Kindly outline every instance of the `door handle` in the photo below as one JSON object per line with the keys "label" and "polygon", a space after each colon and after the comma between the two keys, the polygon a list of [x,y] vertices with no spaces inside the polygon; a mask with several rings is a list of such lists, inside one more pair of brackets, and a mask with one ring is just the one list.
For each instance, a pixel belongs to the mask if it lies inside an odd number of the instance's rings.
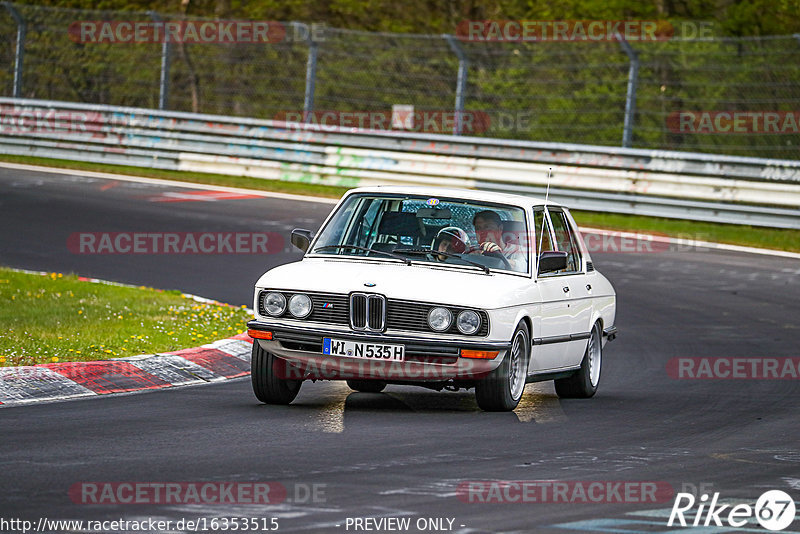
{"label": "door handle", "polygon": [[587,291],[591,291],[592,287],[591,284],[587,284],[586,287]]}
{"label": "door handle", "polygon": [[570,290],[571,289],[567,286],[564,286],[563,289],[564,293],[568,293]]}

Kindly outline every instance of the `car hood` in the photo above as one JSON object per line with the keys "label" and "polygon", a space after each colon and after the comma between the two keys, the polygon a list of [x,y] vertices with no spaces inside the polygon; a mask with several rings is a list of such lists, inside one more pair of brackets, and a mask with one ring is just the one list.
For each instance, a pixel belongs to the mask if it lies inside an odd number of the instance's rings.
{"label": "car hood", "polygon": [[[415,263],[410,266],[393,262],[335,259],[307,258],[301,261],[280,266],[265,273],[257,283],[256,287],[346,294],[355,291],[379,293],[389,298],[428,302],[440,302],[447,304],[490,309],[506,305],[531,285],[531,279],[525,276],[496,273],[487,274],[478,270],[466,270]],[[368,287],[364,284],[375,284]]]}

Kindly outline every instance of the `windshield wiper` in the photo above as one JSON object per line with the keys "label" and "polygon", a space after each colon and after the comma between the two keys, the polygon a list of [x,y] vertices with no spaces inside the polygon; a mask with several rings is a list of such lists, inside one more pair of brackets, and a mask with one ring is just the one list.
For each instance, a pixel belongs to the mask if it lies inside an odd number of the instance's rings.
{"label": "windshield wiper", "polygon": [[394,253],[413,254],[428,254],[441,255],[446,257],[450,257],[458,259],[466,263],[479,268],[483,270],[486,274],[490,274],[490,269],[486,266],[480,263],[463,258],[459,254],[437,251],[431,249],[417,248],[403,248],[399,249],[395,249]]}
{"label": "windshield wiper", "polygon": [[398,259],[410,266],[412,264],[410,260],[399,255],[391,252],[372,249],[371,248],[353,245],[346,245],[343,244],[339,245],[328,245],[320,247],[316,247],[312,252],[315,252],[325,250],[342,250],[340,249],[365,251],[365,252],[378,254]]}

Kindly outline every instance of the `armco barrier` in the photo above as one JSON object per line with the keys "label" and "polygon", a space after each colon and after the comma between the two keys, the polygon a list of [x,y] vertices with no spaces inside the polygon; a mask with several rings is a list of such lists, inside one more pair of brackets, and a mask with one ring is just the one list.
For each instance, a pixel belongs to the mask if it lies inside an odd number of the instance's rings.
{"label": "armco barrier", "polygon": [[551,199],[579,209],[800,229],[800,161],[779,160],[554,143],[545,143],[387,131],[361,130],[265,120],[85,104],[6,98],[0,98],[0,153],[245,176],[267,179],[349,186],[390,183],[452,186],[542,195],[547,184],[547,169],[552,168]]}

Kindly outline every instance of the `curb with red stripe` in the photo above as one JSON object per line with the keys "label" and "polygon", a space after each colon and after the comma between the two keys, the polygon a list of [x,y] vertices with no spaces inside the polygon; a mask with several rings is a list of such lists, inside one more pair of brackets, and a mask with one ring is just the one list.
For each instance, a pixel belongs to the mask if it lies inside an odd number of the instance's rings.
{"label": "curb with red stripe", "polygon": [[253,340],[245,333],[198,347],[151,355],[145,355],[86,362],[69,362],[0,368],[0,405],[9,406],[130,392],[213,382],[246,376],[250,371],[250,358]]}

